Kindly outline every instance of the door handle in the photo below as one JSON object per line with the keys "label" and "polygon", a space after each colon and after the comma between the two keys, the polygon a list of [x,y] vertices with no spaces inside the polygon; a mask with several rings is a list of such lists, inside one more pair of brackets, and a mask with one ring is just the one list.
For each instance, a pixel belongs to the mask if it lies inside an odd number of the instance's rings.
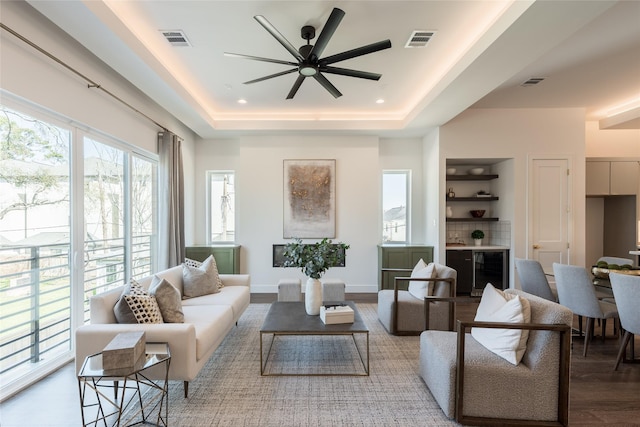
{"label": "door handle", "polygon": [[540,245],[536,244],[534,244],[533,247],[533,249],[540,249],[541,247]]}

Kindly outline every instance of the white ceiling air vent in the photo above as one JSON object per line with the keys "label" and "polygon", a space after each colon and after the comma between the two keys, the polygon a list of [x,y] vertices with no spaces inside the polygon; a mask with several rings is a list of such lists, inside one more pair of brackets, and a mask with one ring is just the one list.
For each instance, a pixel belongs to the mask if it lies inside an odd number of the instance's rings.
{"label": "white ceiling air vent", "polygon": [[405,48],[414,48],[425,47],[429,41],[434,35],[436,31],[418,30],[414,30],[405,45]]}
{"label": "white ceiling air vent", "polygon": [[521,86],[526,87],[528,87],[536,85],[543,81],[546,78],[540,77],[534,77],[530,78],[521,84]]}
{"label": "white ceiling air vent", "polygon": [[166,39],[172,46],[181,47],[190,47],[191,45],[186,36],[182,30],[160,30],[163,35]]}

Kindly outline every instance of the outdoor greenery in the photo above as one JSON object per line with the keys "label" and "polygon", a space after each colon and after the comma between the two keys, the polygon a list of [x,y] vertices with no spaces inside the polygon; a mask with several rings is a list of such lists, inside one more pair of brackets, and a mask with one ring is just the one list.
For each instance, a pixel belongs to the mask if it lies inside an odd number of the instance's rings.
{"label": "outdoor greenery", "polygon": [[285,267],[298,267],[307,276],[311,278],[318,279],[330,268],[340,265],[346,251],[350,246],[343,243],[334,243],[330,240],[325,238],[319,242],[306,244],[300,239],[295,239],[295,242],[285,245],[283,254],[285,259],[284,264]]}

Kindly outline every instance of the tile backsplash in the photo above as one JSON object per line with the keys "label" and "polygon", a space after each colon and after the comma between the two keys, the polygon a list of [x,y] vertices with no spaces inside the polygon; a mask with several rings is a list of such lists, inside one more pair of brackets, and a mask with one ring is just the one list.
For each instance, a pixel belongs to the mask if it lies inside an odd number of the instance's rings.
{"label": "tile backsplash", "polygon": [[464,243],[470,246],[474,244],[471,234],[472,231],[478,229],[483,231],[485,235],[483,241],[483,245],[492,245],[505,246],[509,247],[511,244],[511,226],[510,221],[482,222],[470,222],[448,222],[446,228],[446,241],[449,243]]}

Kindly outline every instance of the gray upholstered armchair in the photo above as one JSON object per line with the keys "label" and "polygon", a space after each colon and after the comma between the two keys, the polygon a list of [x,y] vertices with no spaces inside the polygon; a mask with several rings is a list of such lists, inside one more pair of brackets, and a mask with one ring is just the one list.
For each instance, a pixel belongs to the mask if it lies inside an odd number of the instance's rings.
{"label": "gray upholstered armchair", "polygon": [[[453,298],[456,294],[456,285],[457,271],[447,266],[435,263],[436,278],[396,277],[394,281],[394,289],[386,289],[378,292],[378,318],[389,333],[400,335],[417,335],[427,329],[452,330],[455,319],[455,305],[450,301],[438,301],[438,297]],[[407,291],[399,289],[402,283],[415,281],[434,282],[433,292],[425,298],[418,298]]]}
{"label": "gray upholstered armchair", "polygon": [[[533,425],[531,421],[547,425],[568,425],[568,398],[570,365],[571,311],[561,305],[521,291],[511,289],[504,292],[521,296],[529,302],[531,313],[531,323],[458,322],[458,332],[426,331],[420,335],[420,374],[434,397],[446,415],[465,425]],[[520,363],[516,366],[490,351],[473,338],[468,332],[469,328],[479,326],[503,329],[530,329],[525,352]]]}

